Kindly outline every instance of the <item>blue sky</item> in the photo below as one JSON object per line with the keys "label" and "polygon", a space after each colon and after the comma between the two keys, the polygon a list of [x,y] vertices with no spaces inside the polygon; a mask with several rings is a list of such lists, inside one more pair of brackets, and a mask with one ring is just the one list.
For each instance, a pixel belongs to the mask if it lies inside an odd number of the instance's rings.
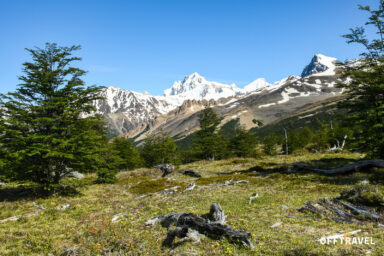
{"label": "blue sky", "polygon": [[349,28],[361,25],[367,20],[367,14],[357,9],[357,4],[377,6],[379,0],[297,0],[293,1],[281,0],[146,0],[131,1],[127,0],[82,0],[72,1],[46,0],[2,0],[0,4],[0,92],[13,91],[18,83],[17,76],[21,75],[21,64],[30,59],[24,48],[43,47],[45,42],[56,42],[61,45],[81,45],[83,49],[77,54],[84,59],[79,65],[89,72],[85,78],[86,83],[111,86],[159,95],[176,80],[182,80],[184,76],[196,71],[208,79],[225,83],[235,83],[241,87],[260,77],[266,78],[268,82],[274,82],[290,75],[298,75],[316,52],[338,58],[342,60],[356,58],[362,50],[360,46],[347,45],[341,35],[347,33]]}

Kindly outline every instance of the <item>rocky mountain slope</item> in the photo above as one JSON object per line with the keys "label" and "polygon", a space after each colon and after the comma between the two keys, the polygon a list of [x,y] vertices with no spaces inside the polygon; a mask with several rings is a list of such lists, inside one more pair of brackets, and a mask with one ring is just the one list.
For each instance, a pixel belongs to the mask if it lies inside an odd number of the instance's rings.
{"label": "rocky mountain slope", "polygon": [[213,107],[217,113],[224,117],[222,124],[234,119],[239,119],[240,123],[249,129],[257,126],[260,119],[266,124],[291,114],[309,104],[340,95],[341,91],[334,86],[339,80],[335,72],[337,59],[317,54],[304,69],[301,76],[290,76],[279,81],[271,84],[261,77],[243,88],[239,88],[234,84],[230,85],[208,81],[197,72],[185,77],[183,81],[176,81],[172,87],[164,91],[164,96],[155,96],[112,87],[107,88],[102,92],[105,99],[95,102],[98,113],[103,114],[108,122],[110,130],[116,133],[139,141],[145,138],[149,133],[156,133],[161,130],[170,133],[172,137],[182,138],[198,129],[198,114],[204,107],[209,106]]}

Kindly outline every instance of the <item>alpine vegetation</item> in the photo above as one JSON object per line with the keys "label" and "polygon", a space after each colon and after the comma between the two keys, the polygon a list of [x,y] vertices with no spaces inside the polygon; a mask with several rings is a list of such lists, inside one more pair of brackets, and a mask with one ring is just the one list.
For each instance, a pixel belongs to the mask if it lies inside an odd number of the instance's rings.
{"label": "alpine vegetation", "polygon": [[0,132],[0,143],[2,147],[3,161],[2,170],[13,179],[34,181],[44,186],[44,190],[49,190],[73,170],[88,171],[96,170],[104,164],[101,155],[103,150],[101,146],[105,140],[105,125],[103,119],[100,115],[89,115],[94,109],[93,102],[100,98],[99,93],[102,88],[95,86],[86,86],[81,78],[86,72],[74,66],[73,62],[81,60],[79,57],[73,56],[73,52],[80,49],[80,46],[62,47],[55,44],[47,43],[45,48],[26,49],[32,57],[32,61],[23,63],[23,75],[19,77],[21,82],[16,91],[1,96],[0,107],[1,111]]}

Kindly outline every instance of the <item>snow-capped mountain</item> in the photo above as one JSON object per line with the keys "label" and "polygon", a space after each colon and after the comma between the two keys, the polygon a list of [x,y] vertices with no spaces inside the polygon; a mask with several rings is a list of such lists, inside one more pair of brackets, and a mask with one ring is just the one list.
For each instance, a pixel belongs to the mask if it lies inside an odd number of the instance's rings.
{"label": "snow-capped mountain", "polygon": [[323,74],[321,75],[334,75],[335,67],[337,60],[336,58],[328,57],[321,54],[316,54],[312,59],[310,63],[305,67],[301,74],[301,77],[303,77],[314,74],[321,73]]}
{"label": "snow-capped mountain", "polygon": [[243,88],[239,88],[234,84],[229,85],[211,81],[207,81],[204,77],[195,72],[195,73],[185,77],[183,81],[176,81],[171,88],[164,91],[164,96],[168,97],[172,96],[176,96],[181,99],[185,100],[189,99],[202,100],[217,100],[221,98],[234,97],[244,95],[250,92],[261,89],[266,86],[270,85],[264,78],[260,78],[247,85]]}
{"label": "snow-capped mountain", "polygon": [[95,102],[97,112],[103,114],[109,124],[109,128],[119,134],[124,134],[128,137],[143,139],[146,134],[160,129],[170,132],[172,136],[180,136],[190,133],[198,126],[197,113],[205,106],[209,105],[215,107],[216,111],[225,117],[223,123],[238,117],[247,128],[255,126],[255,119],[270,122],[293,111],[304,104],[307,104],[315,100],[334,96],[341,91],[333,87],[337,81],[335,74],[335,64],[337,59],[318,54],[316,54],[304,69],[301,76],[290,76],[274,83],[269,83],[263,78],[259,78],[242,88],[237,87],[234,83],[230,85],[207,80],[196,72],[185,77],[183,81],[175,81],[171,88],[165,90],[163,96],[152,96],[146,93],[139,93],[114,87],[106,88],[102,93],[105,99]]}

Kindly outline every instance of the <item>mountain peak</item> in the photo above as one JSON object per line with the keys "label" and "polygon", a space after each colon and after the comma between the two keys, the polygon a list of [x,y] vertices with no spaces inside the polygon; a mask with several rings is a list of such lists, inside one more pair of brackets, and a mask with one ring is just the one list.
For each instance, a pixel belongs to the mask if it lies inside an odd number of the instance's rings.
{"label": "mountain peak", "polygon": [[202,76],[196,72],[192,73],[191,75],[185,76],[183,83],[189,83],[187,82],[192,83],[190,82],[197,83],[201,83],[206,82],[206,79]]}
{"label": "mountain peak", "polygon": [[303,77],[315,74],[322,73],[322,75],[334,75],[335,64],[338,60],[335,58],[326,56],[322,54],[315,54],[312,59],[310,63],[305,67],[301,74],[301,77]]}
{"label": "mountain peak", "polygon": [[266,78],[258,78],[249,84],[244,87],[244,92],[247,93],[254,91],[260,90],[265,88],[269,85],[271,85],[264,79]]}

